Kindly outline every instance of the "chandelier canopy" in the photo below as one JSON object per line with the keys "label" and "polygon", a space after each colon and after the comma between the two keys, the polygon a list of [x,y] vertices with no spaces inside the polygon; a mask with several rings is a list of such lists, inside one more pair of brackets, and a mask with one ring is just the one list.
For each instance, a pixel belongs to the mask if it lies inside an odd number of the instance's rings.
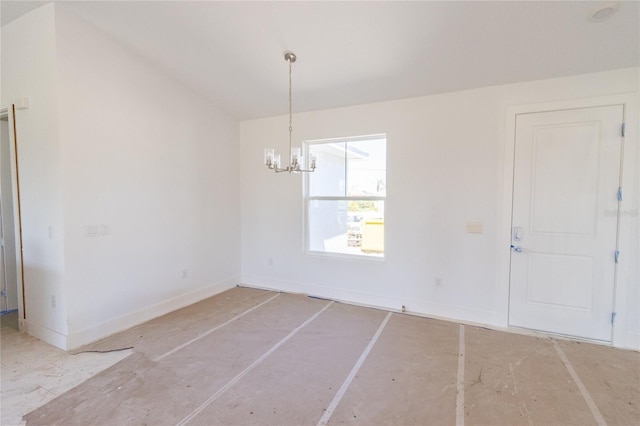
{"label": "chandelier canopy", "polygon": [[301,153],[301,148],[292,148],[292,133],[293,129],[292,122],[292,65],[297,59],[296,55],[292,52],[286,51],[283,58],[288,62],[289,72],[289,153],[290,151],[289,163],[286,167],[282,167],[281,155],[276,155],[275,150],[271,148],[265,149],[264,156],[264,163],[268,169],[275,171],[277,173],[286,172],[291,173],[310,172],[314,172],[316,168],[316,160],[315,156],[311,155],[308,169],[303,169],[303,159]]}

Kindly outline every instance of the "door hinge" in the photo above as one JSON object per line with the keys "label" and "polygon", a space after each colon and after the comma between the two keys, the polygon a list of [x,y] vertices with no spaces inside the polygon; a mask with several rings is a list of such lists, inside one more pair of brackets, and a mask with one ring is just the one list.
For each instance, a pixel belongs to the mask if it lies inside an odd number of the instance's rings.
{"label": "door hinge", "polygon": [[626,123],[623,123],[621,127],[621,136],[624,137],[625,137],[626,129]]}
{"label": "door hinge", "polygon": [[615,263],[618,264],[619,262],[620,255],[620,251],[618,250],[616,250],[615,253],[614,258],[615,256]]}
{"label": "door hinge", "polygon": [[614,324],[615,319],[617,315],[617,312],[612,312],[611,317],[611,324]]}
{"label": "door hinge", "polygon": [[5,290],[1,290],[0,293],[0,297],[6,297],[7,295],[7,291]]}
{"label": "door hinge", "polygon": [[617,197],[618,201],[622,201],[623,198],[622,189],[620,186],[617,191]]}

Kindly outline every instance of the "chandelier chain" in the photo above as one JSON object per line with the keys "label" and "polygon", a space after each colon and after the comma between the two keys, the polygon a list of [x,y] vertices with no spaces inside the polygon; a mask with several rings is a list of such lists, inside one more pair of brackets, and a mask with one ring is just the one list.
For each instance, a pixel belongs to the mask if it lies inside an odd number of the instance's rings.
{"label": "chandelier chain", "polygon": [[291,154],[292,144],[292,129],[293,131],[292,124],[292,64],[291,59],[288,60],[289,66],[289,151]]}

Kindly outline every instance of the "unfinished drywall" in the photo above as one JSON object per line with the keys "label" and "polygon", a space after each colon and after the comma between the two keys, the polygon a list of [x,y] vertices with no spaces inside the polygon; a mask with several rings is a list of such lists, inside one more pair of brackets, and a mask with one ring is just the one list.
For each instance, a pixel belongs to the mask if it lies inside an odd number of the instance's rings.
{"label": "unfinished drywall", "polygon": [[62,149],[66,282],[69,304],[69,346],[74,347],[199,300],[236,285],[239,277],[239,155],[237,122],[110,37],[58,6],[56,10],[56,33],[60,94],[60,130]]}
{"label": "unfinished drywall", "polygon": [[[294,143],[309,140],[386,133],[387,137],[387,199],[385,207],[385,262],[340,259],[304,254],[302,179],[300,175],[276,175],[261,165],[263,148],[272,147],[286,153],[287,116],[241,122],[240,129],[242,153],[242,282],[249,285],[311,294],[396,309],[404,305],[413,312],[499,326],[507,326],[508,285],[502,282],[504,243],[501,234],[510,217],[503,214],[507,107],[627,93],[638,96],[638,69],[624,69],[609,72],[485,88],[439,95],[298,114],[294,116]],[[617,307],[629,320],[615,326],[626,328],[625,336],[614,343],[620,346],[635,346],[632,342],[640,327],[637,321],[638,299],[637,260],[639,256],[636,242],[626,263],[620,266],[618,288],[624,287],[630,297]],[[629,190],[624,202],[631,211],[638,203],[637,152],[630,148],[624,171]],[[637,214],[621,218],[625,231],[621,237],[629,244],[638,239]],[[466,233],[466,222],[480,222],[484,231],[479,234]],[[629,116],[627,127],[637,129],[638,116]]]}
{"label": "unfinished drywall", "polygon": [[30,108],[16,111],[21,193],[26,324],[26,328],[29,333],[59,347],[65,347],[67,331],[67,314],[65,297],[62,186],[62,173],[60,159],[60,142],[58,130],[58,104],[57,67],[55,37],[54,4],[48,4],[25,15],[2,28],[2,85],[1,104],[8,107],[14,99],[29,97],[31,101]]}

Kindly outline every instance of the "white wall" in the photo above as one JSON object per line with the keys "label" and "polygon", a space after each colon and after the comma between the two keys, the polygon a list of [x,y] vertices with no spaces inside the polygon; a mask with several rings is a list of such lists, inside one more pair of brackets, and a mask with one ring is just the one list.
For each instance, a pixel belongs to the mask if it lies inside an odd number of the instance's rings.
{"label": "white wall", "polygon": [[67,332],[67,321],[64,278],[64,258],[62,189],[60,155],[60,141],[58,135],[58,98],[54,11],[54,6],[49,4],[14,21],[2,28],[1,65],[2,86],[1,105],[7,107],[16,97],[31,96],[31,108],[24,110],[16,111],[17,135],[19,152],[23,237],[23,254],[25,285],[25,305],[27,320],[26,327],[28,332],[44,340],[59,346],[64,346]]}
{"label": "white wall", "polygon": [[[191,303],[236,285],[240,274],[239,148],[237,122],[179,84],[103,33],[58,6],[56,10],[56,35],[60,83],[60,130],[62,153],[66,275],[68,303],[69,346],[73,347]],[[87,227],[107,225],[109,235],[87,237]]]}
{"label": "white wall", "polygon": [[[95,28],[65,11],[63,5],[47,4],[2,28],[2,106],[21,96],[31,97],[31,109],[17,112],[25,253],[26,331],[61,348],[73,348],[202,299],[236,285],[240,274],[240,218],[238,122]],[[89,237],[86,232],[96,226],[99,236]]]}
{"label": "white wall", "polygon": [[[628,283],[626,295],[628,302],[628,313],[626,326],[627,336],[627,347],[640,348],[640,131],[637,124],[640,119],[640,110],[626,111],[627,120],[632,123],[625,147],[627,153],[625,157],[623,183],[626,195],[622,202],[620,222],[622,227],[620,231],[621,237],[622,249],[629,253],[629,257],[621,261],[627,266],[620,269],[620,278],[623,283]],[[637,68],[636,81],[640,80],[640,69]],[[640,103],[640,94],[636,94],[637,103]],[[632,126],[635,121],[636,127]]]}
{"label": "white wall", "polygon": [[[505,249],[502,231],[511,218],[503,213],[507,106],[550,102],[633,92],[638,96],[638,69],[616,71],[557,79],[492,87],[425,97],[299,114],[294,117],[295,141],[387,133],[387,201],[385,207],[386,248],[384,262],[355,261],[305,255],[303,245],[302,181],[300,176],[276,175],[261,165],[263,148],[270,147],[286,153],[287,117],[276,117],[242,122],[240,126],[242,169],[242,282],[248,285],[300,292],[365,304],[397,309],[405,304],[410,312],[506,327],[508,288],[503,279]],[[626,276],[617,284],[628,292],[628,306],[619,307],[628,337],[638,333],[638,242],[623,267]],[[630,188],[627,207],[638,203],[638,153],[631,148],[625,172]],[[629,243],[638,239],[637,217],[627,217],[625,240]],[[465,233],[466,221],[483,222],[484,233],[480,235]],[[628,117],[628,127],[637,129],[638,116]],[[615,342],[620,346],[629,346],[630,337]],[[436,286],[436,278],[442,278],[442,286]]]}

